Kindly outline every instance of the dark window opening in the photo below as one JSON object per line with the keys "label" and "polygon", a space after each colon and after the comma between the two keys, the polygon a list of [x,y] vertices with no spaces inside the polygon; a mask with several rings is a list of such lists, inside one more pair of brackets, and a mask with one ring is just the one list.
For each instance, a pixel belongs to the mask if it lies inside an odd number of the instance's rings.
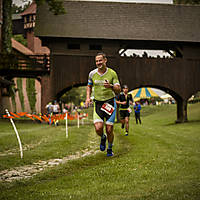
{"label": "dark window opening", "polygon": [[89,45],[89,50],[102,50],[102,45],[101,45],[91,44],[93,45]]}
{"label": "dark window opening", "polygon": [[80,44],[68,44],[68,49],[80,49]]}

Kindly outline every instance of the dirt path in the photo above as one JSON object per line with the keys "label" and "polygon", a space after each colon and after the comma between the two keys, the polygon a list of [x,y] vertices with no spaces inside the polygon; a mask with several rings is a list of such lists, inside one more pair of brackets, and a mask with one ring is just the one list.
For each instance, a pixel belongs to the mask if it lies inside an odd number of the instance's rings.
{"label": "dirt path", "polygon": [[13,182],[11,181],[17,180],[30,178],[39,173],[47,168],[50,168],[56,166],[60,164],[67,163],[68,161],[77,159],[85,157],[85,156],[94,155],[98,152],[99,152],[99,150],[91,149],[84,149],[84,150],[76,152],[75,154],[64,157],[61,159],[52,159],[44,161],[41,160],[37,162],[32,164],[33,165],[29,165],[13,168],[14,169],[0,171],[0,181]]}
{"label": "dirt path", "polygon": [[[87,156],[94,155],[100,151],[96,149],[98,145],[94,134],[91,134],[90,143],[89,141],[88,147],[82,150],[76,152],[72,155],[69,155],[65,157],[47,160],[40,160],[30,165],[27,165],[4,170],[0,171],[0,181],[3,182],[11,182],[15,180],[25,179],[30,178],[45,170],[47,168],[51,168],[57,166],[57,165],[66,163],[71,160],[79,159]],[[40,143],[45,141],[41,141],[37,144],[28,145],[23,149],[26,150],[31,149],[37,147]],[[10,151],[2,152],[0,156],[5,156],[9,154],[12,154],[17,151],[11,150]]]}

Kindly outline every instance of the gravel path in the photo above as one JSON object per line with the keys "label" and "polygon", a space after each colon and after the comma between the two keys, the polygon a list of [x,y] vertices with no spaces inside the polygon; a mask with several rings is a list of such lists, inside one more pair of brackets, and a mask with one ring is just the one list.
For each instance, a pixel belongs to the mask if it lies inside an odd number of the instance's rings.
{"label": "gravel path", "polygon": [[[27,165],[4,170],[0,171],[0,182],[11,182],[15,180],[26,179],[30,178],[45,170],[47,168],[51,168],[57,166],[57,165],[66,163],[71,160],[79,159],[87,156],[94,155],[100,151],[98,150],[97,149],[97,141],[94,134],[91,134],[90,142],[89,143],[88,148],[76,152],[72,155],[69,155],[65,157],[47,160],[40,160],[30,165]],[[16,150],[12,149],[13,150],[2,152],[0,156],[4,156],[9,155],[16,153]],[[28,146],[24,148],[24,150],[31,149],[36,147],[42,142],[41,140],[38,144],[26,145]]]}
{"label": "gravel path", "polygon": [[76,152],[75,154],[64,157],[61,159],[52,159],[44,161],[41,160],[31,165],[29,165],[18,167],[11,169],[0,171],[0,181],[13,182],[11,181],[17,180],[30,178],[42,171],[46,169],[46,168],[50,168],[56,166],[60,164],[67,163],[68,161],[77,159],[85,157],[85,156],[94,155],[100,151],[98,150],[92,149],[84,149],[84,150]]}

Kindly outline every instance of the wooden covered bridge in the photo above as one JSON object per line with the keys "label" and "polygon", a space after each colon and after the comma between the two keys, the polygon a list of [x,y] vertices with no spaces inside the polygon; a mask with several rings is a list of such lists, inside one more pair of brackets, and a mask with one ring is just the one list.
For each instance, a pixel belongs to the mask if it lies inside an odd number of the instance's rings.
{"label": "wooden covered bridge", "polygon": [[[43,76],[42,81],[42,101],[43,111],[47,103],[52,100],[59,97],[67,90],[74,86],[86,85],[89,71],[95,68],[94,57],[98,51],[102,51],[106,53],[108,57],[108,65],[117,71],[122,84],[128,84],[131,90],[137,88],[145,86],[157,88],[162,90],[172,95],[175,99],[177,103],[177,122],[187,121],[187,100],[200,89],[200,6],[153,4],[144,4],[132,3],[110,2],[80,1],[72,0],[63,2],[66,10],[66,15],[55,16],[48,11],[47,5],[40,6],[37,11],[35,34],[41,38],[44,45],[49,47],[51,51],[51,70],[50,75]],[[128,49],[161,50],[167,51],[171,56],[170,58],[130,57],[121,57],[120,52]]]}

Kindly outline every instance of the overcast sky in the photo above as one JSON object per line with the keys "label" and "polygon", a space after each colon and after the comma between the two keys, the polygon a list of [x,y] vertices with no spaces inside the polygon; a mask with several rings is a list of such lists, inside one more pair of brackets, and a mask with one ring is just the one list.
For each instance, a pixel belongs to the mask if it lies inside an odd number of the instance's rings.
{"label": "overcast sky", "polygon": [[[173,3],[173,0],[89,0],[92,1],[110,1],[117,2],[115,1],[120,2],[118,1],[127,2],[131,2],[146,3],[160,3],[169,4]],[[14,3],[18,5],[23,5],[24,0],[13,0],[13,4]],[[28,0],[30,1],[32,0]]]}

